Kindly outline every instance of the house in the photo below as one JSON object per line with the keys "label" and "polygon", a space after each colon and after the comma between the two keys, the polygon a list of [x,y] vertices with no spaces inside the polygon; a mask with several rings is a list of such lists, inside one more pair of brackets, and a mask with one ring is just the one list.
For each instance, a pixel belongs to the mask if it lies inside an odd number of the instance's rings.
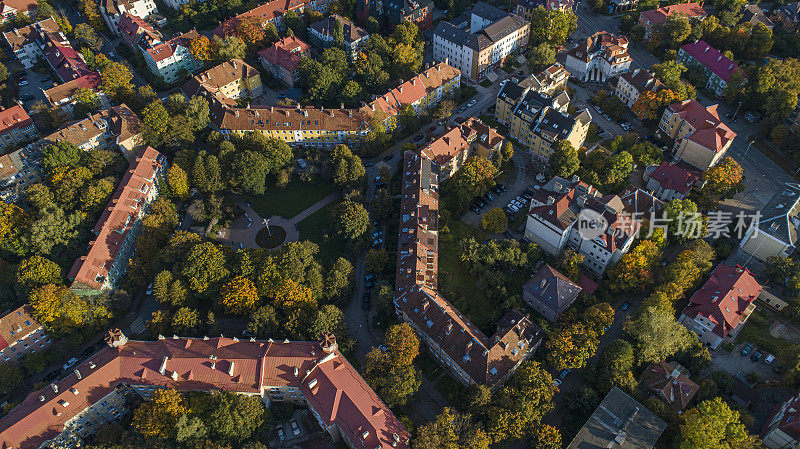
{"label": "house", "polygon": [[638,217],[649,218],[662,212],[665,205],[665,203],[653,195],[649,192],[633,186],[629,186],[618,196],[622,205],[622,211],[630,216],[638,219]]}
{"label": "house", "polygon": [[0,200],[9,203],[17,201],[28,187],[40,181],[41,177],[39,171],[41,152],[41,147],[33,144],[30,144],[24,147],[7,154],[0,156]]}
{"label": "house", "polygon": [[689,2],[661,7],[651,10],[640,12],[638,24],[645,28],[644,40],[649,41],[658,27],[666,21],[667,17],[674,15],[681,15],[689,19],[693,19],[702,21],[707,17],[707,13],[703,8],[701,3]]}
{"label": "house", "polygon": [[[693,43],[683,45],[679,48],[677,57],[678,61],[684,63],[690,70],[697,69],[701,69],[707,80],[705,87],[719,96],[723,95],[728,82],[733,74],[741,70],[738,65],[716,49],[712,47],[704,41],[700,40]],[[742,70],[742,75],[746,76]]]}
{"label": "house", "polygon": [[723,158],[736,135],[719,117],[716,105],[705,107],[696,100],[692,99],[672,104],[666,108],[660,120],[658,132],[666,135],[669,139],[674,140],[673,150],[677,158],[703,171],[707,170]]}
{"label": "house", "polygon": [[118,28],[125,42],[135,51],[140,52],[151,73],[162,78],[167,83],[172,83],[185,76],[191,75],[203,67],[203,62],[195,58],[189,50],[189,42],[200,37],[195,29],[168,40],[164,41],[161,34],[153,29],[151,25],[140,18],[125,12],[118,22]]}
{"label": "house", "polygon": [[778,24],[789,31],[795,30],[800,22],[800,2],[794,2],[779,6],[778,6],[773,10],[772,21],[777,24]]}
{"label": "house", "polygon": [[770,449],[781,449],[797,447],[800,440],[800,393],[799,393],[788,398],[786,401],[779,404],[764,426],[760,434],[761,439],[766,447]]}
{"label": "house", "polygon": [[327,13],[332,0],[271,0],[250,10],[228,19],[222,22],[213,30],[213,34],[222,37],[235,34],[236,29],[238,25],[244,18],[251,17],[255,17],[260,20],[262,28],[266,28],[271,23],[278,31],[282,31],[285,26],[283,18],[287,12],[292,11],[301,16],[306,9],[324,14]]}
{"label": "house", "polygon": [[0,23],[4,23],[12,21],[20,14],[29,18],[32,18],[36,12],[38,4],[37,0],[0,0]]}
{"label": "house", "polygon": [[182,86],[182,91],[188,98],[192,98],[202,91],[206,94],[210,94],[223,98],[237,99],[246,98],[255,98],[263,93],[263,87],[259,71],[240,59],[230,59],[193,77]]}
{"label": "house", "polygon": [[222,337],[204,338],[161,337],[156,341],[132,341],[117,329],[106,336],[107,345],[46,387],[32,393],[0,420],[0,448],[33,449],[39,447],[79,447],[104,424],[117,420],[128,411],[128,403],[151,399],[156,390],[166,388],[187,392],[227,392],[260,398],[265,406],[285,402],[305,407],[334,442],[341,441],[352,449],[409,449],[410,434],[341,353],[333,334],[325,334],[317,341],[242,340]]}
{"label": "house", "polygon": [[666,161],[657,166],[653,165],[646,167],[643,177],[646,184],[647,189],[654,192],[656,197],[667,202],[677,199],[684,199],[686,197],[700,177],[698,174],[680,166]]}
{"label": "house", "polygon": [[523,52],[527,46],[530,29],[530,22],[516,14],[503,11],[478,0],[471,9],[468,22],[463,29],[450,22],[442,21],[433,30],[433,59],[438,62],[444,62],[459,69],[461,73],[475,81],[483,80],[493,69],[500,67],[509,56]]}
{"label": "house", "polygon": [[54,19],[49,18],[18,29],[2,33],[8,48],[13,52],[16,58],[24,68],[29,69],[33,67],[39,57],[43,57],[42,48],[45,40],[51,40],[62,45],[70,45],[67,39],[61,31]]}
{"label": "house", "polygon": [[81,89],[88,89],[96,94],[101,109],[107,109],[111,107],[111,102],[107,95],[101,89],[101,74],[97,71],[93,71],[80,77],[52,87],[43,91],[46,105],[50,107],[60,107],[68,116],[73,116],[74,105],[78,100],[76,97]]}
{"label": "house", "polygon": [[582,290],[580,286],[549,265],[545,263],[523,286],[522,298],[527,304],[550,322],[554,322],[576,299]]}
{"label": "house", "polygon": [[623,73],[619,78],[613,94],[618,97],[628,108],[632,108],[642,93],[648,91],[657,92],[665,87],[663,84],[648,71],[644,69],[637,69]]}
{"label": "house", "polygon": [[100,14],[108,27],[115,35],[120,36],[119,22],[125,13],[135,16],[142,19],[146,19],[152,14],[157,14],[158,11],[154,0],[100,0],[99,5]]}
{"label": "house", "polygon": [[505,140],[496,130],[486,125],[478,118],[472,117],[460,125],[452,128],[420,150],[421,154],[437,164],[439,168],[439,180],[443,181],[449,178],[461,167],[468,157],[475,155],[487,158],[491,160],[494,155],[499,153]]}
{"label": "house", "polygon": [[10,147],[17,146],[32,140],[38,137],[39,133],[30,117],[21,105],[16,105],[6,109],[0,109],[0,151]]}
{"label": "house", "polygon": [[309,57],[310,53],[310,46],[301,40],[293,36],[289,36],[284,38],[268,47],[258,52],[260,63],[273,77],[289,87],[293,87],[300,77],[299,68],[299,63],[301,59]]}
{"label": "house", "polygon": [[[537,244],[541,249],[549,254],[556,256],[569,247],[584,256],[584,266],[595,274],[601,275],[610,266],[616,262],[629,250],[641,224],[624,210],[626,206],[617,195],[602,196],[594,187],[583,182],[576,176],[569,180],[555,176],[543,186],[534,190],[526,223],[524,238]],[[590,221],[594,221],[603,227],[592,226],[597,232],[586,232],[585,227]]]}
{"label": "house", "polygon": [[370,16],[375,17],[380,23],[383,19],[392,30],[398,25],[404,22],[413,22],[423,31],[431,27],[434,5],[431,0],[388,0],[384,2],[383,0],[363,0],[362,4],[358,7],[356,13],[360,23],[364,24]]}
{"label": "house", "polygon": [[775,310],[780,312],[786,308],[790,304],[778,296],[765,289],[761,293],[757,299],[761,302]]}
{"label": "house", "polygon": [[699,390],[700,386],[690,379],[688,371],[682,366],[676,362],[661,361],[649,365],[639,379],[640,385],[644,390],[652,393],[660,399],[667,403],[674,411],[679,412],[685,409]]}
{"label": "house", "polygon": [[773,256],[788,257],[794,252],[798,236],[798,228],[800,224],[800,185],[794,183],[786,183],[781,191],[775,193],[769,201],[760,211],[760,219],[752,220],[740,244],[743,251],[759,260],[764,261]]}
{"label": "house", "polygon": [[697,334],[701,342],[715,350],[725,338],[735,338],[744,325],[756,306],[754,302],[761,292],[762,288],[749,271],[739,266],[718,265],[711,275],[709,279],[690,299],[689,303],[682,311],[679,320],[686,327]]}
{"label": "house", "polygon": [[416,151],[406,151],[404,155],[401,191],[401,203],[394,301],[395,310],[399,318],[408,323],[418,333],[428,349],[451,373],[456,380],[465,385],[482,384],[494,389],[502,385],[521,363],[528,359],[541,342],[544,332],[526,316],[516,309],[510,311],[499,320],[495,334],[490,338],[471,323],[448,301],[438,291],[438,237],[439,181],[437,163]]}
{"label": "house", "polygon": [[4,313],[0,318],[0,363],[17,363],[22,356],[44,349],[50,346],[52,342],[51,337],[47,335],[42,325],[32,317],[30,307],[26,305],[20,307],[15,310]]}
{"label": "house", "polygon": [[559,10],[568,11],[572,11],[574,7],[574,0],[516,0],[514,4],[514,12],[518,15],[529,21],[531,21],[533,17],[533,11],[542,6],[547,11]]}
{"label": "house", "polygon": [[623,36],[617,36],[605,31],[600,31],[587,38],[584,42],[579,44],[567,52],[566,68],[572,76],[583,82],[604,82],[609,78],[627,72],[633,60],[628,53],[629,40]]}
{"label": "house", "polygon": [[148,212],[149,205],[156,199],[167,159],[154,149],[147,147],[140,151],[130,165],[92,232],[96,237],[90,242],[87,254],[75,260],[67,276],[71,283],[70,289],[80,295],[93,295],[104,294],[114,290],[120,277],[125,273],[141,228],[141,221]]}
{"label": "house", "polygon": [[102,149],[117,149],[129,160],[133,159],[136,154],[145,147],[142,124],[139,117],[124,103],[88,116],[84,119],[68,122],[56,131],[40,140],[37,145],[46,146],[61,141],[69,142],[75,145],[81,150],[86,151],[97,148]]}
{"label": "house", "polygon": [[759,23],[765,25],[768,29],[772,29],[774,26],[773,22],[769,19],[762,9],[756,4],[747,4],[742,10],[742,15],[739,23],[749,23],[753,26]]}
{"label": "house", "polygon": [[532,74],[517,83],[522,89],[530,89],[548,96],[553,96],[565,90],[569,77],[569,73],[562,64],[556,62],[540,72],[536,74]]}
{"label": "house", "polygon": [[313,45],[321,50],[335,45],[335,28],[341,25],[343,36],[343,44],[350,60],[354,60],[361,48],[366,42],[369,36],[368,32],[345,18],[337,14],[333,14],[320,21],[313,24],[308,28],[309,36]]}
{"label": "house", "polygon": [[666,423],[635,400],[614,385],[609,392],[566,449],[591,449],[595,448],[620,449],[652,449],[660,437],[666,427]]}

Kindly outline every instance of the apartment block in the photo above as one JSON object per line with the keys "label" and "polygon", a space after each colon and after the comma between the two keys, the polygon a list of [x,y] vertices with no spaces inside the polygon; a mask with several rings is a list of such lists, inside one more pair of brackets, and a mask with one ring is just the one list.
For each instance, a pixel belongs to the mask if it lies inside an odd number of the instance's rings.
{"label": "apartment block", "polygon": [[39,3],[35,0],[2,0],[0,3],[0,23],[6,23],[15,20],[18,14],[31,18],[35,15]]}
{"label": "apartment block", "polygon": [[24,68],[28,69],[32,67],[39,57],[43,57],[43,49],[46,41],[51,40],[63,45],[69,45],[67,38],[63,34],[54,19],[49,18],[30,25],[2,33],[8,47],[14,54],[16,58]]}
{"label": "apartment block", "polygon": [[289,36],[284,38],[268,47],[258,52],[260,64],[276,79],[280,81],[288,87],[294,87],[294,84],[300,79],[299,66],[300,60],[310,56],[310,46],[301,40],[293,36]]}
{"label": "apartment block", "polygon": [[641,94],[647,91],[657,92],[666,87],[646,69],[636,69],[624,73],[618,77],[618,81],[613,94],[618,97],[628,108],[632,108]]}
{"label": "apartment block", "polygon": [[707,170],[723,158],[736,135],[719,117],[717,105],[706,107],[692,99],[672,104],[666,108],[660,120],[658,132],[663,134],[674,142],[673,150],[677,158],[703,171]]}
{"label": "apartment block", "polygon": [[99,5],[100,14],[108,27],[115,35],[119,36],[120,32],[118,24],[122,17],[126,13],[146,20],[151,14],[159,13],[154,0],[100,0]]}
{"label": "apartment block", "polygon": [[778,405],[761,432],[760,436],[765,446],[770,449],[781,449],[797,447],[800,442],[800,393],[790,397],[784,402]]}
{"label": "apartment block", "polygon": [[438,62],[444,62],[460,70],[463,75],[476,81],[482,80],[489,72],[501,66],[507,57],[523,52],[527,45],[530,29],[530,22],[516,14],[503,11],[478,0],[470,12],[469,22],[462,28],[449,22],[440,22],[433,30],[433,59]]}
{"label": "apartment block", "polygon": [[76,259],[66,278],[72,282],[70,289],[80,295],[90,295],[103,294],[113,290],[119,278],[125,273],[141,228],[141,221],[148,212],[149,206],[156,198],[166,162],[166,158],[149,146],[140,151],[132,162],[93,230],[94,240],[90,241],[87,254]]}
{"label": "apartment block", "polygon": [[687,306],[682,310],[679,320],[685,327],[697,334],[700,341],[715,350],[726,338],[734,339],[746,322],[750,315],[756,307],[755,300],[760,295],[762,288],[750,271],[738,265],[734,267],[720,264],[715,269],[706,283],[692,295]]}
{"label": "apartment block", "polygon": [[532,18],[533,12],[540,7],[541,7],[548,11],[560,10],[567,11],[572,11],[574,7],[574,0],[515,0],[514,9],[517,15],[518,15],[531,22]]}
{"label": "apartment block", "polygon": [[629,40],[623,36],[617,36],[605,31],[599,31],[588,38],[567,53],[566,68],[573,77],[583,82],[603,83],[609,78],[620,75],[628,71],[632,62],[632,58],[628,53]]}
{"label": "apartment block", "polygon": [[343,34],[343,44],[350,60],[354,60],[356,56],[369,37],[369,33],[364,29],[358,26],[347,19],[337,14],[333,14],[311,25],[308,29],[308,34],[311,42],[320,52],[334,45],[334,32],[337,22],[341,25]]}
{"label": "apartment block", "polygon": [[15,310],[7,312],[0,317],[0,359],[1,363],[17,363],[22,356],[50,347],[52,341],[42,326],[31,316],[29,306],[21,306]]}
{"label": "apartment block", "polygon": [[451,177],[461,167],[468,157],[473,156],[484,157],[491,160],[494,155],[499,153],[505,140],[497,131],[485,124],[477,118],[472,117],[459,126],[452,128],[420,150],[421,154],[437,164],[439,168],[439,180],[443,181]]}
{"label": "apartment block", "polygon": [[191,78],[182,88],[183,93],[190,98],[196,95],[202,90],[218,97],[236,99],[257,97],[264,91],[259,71],[240,59],[233,59],[222,63]]}
{"label": "apartment block", "polygon": [[666,21],[667,17],[674,15],[680,15],[689,19],[700,20],[705,20],[707,13],[703,8],[701,3],[690,2],[677,4],[661,7],[651,10],[640,12],[638,24],[645,28],[644,41],[650,40],[657,28]]}
{"label": "apartment block", "polygon": [[283,341],[209,337],[197,338],[161,337],[156,341],[130,341],[118,330],[114,330],[106,338],[107,346],[80,363],[63,378],[38,391],[32,393],[0,420],[0,447],[11,449],[32,449],[40,447],[79,447],[104,424],[119,421],[131,401],[150,399],[158,389],[168,388],[184,392],[229,392],[260,398],[267,407],[276,402],[292,402],[306,407],[334,442],[342,441],[352,449],[409,449],[410,434],[340,352],[333,334],[324,334],[318,342]]}
{"label": "apartment block", "polygon": [[[289,11],[295,11],[300,17],[305,10],[316,11],[323,14],[327,13],[332,0],[272,0],[270,1],[222,22],[212,32],[221,37],[234,34],[237,27],[241,20],[247,17],[256,17],[261,21],[261,25],[264,29],[271,23],[277,30],[282,31],[285,26],[283,16]],[[175,0],[181,2],[186,0]]]}
{"label": "apartment block", "polygon": [[765,261],[771,257],[789,257],[796,249],[800,224],[800,185],[796,183],[786,183],[781,190],[777,191],[767,203],[760,210],[760,220],[752,220],[740,244],[743,251],[761,261]]}
{"label": "apartment block", "polygon": [[732,75],[737,72],[741,71],[738,65],[725,56],[718,50],[712,47],[704,41],[700,40],[693,43],[683,45],[679,48],[677,57],[678,61],[683,63],[691,70],[701,70],[703,74],[707,79],[705,87],[718,96],[724,95],[725,89]]}
{"label": "apartment block", "polygon": [[19,104],[6,109],[0,110],[0,150],[20,145],[30,141],[38,137],[39,133],[30,117],[24,109]]}

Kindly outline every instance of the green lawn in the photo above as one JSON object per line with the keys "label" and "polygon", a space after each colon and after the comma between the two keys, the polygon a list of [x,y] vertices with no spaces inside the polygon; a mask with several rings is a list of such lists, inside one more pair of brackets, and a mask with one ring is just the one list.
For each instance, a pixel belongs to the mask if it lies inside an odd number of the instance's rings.
{"label": "green lawn", "polygon": [[770,325],[778,320],[778,314],[764,307],[759,307],[752,313],[737,337],[737,343],[741,343],[748,342],[765,351],[774,355],[783,364],[787,364],[794,355],[793,343],[785,339],[773,336],[769,331]]}
{"label": "green lawn", "polygon": [[287,218],[292,218],[307,208],[334,191],[335,187],[330,183],[326,182],[316,181],[309,183],[305,183],[298,181],[294,181],[282,190],[274,186],[263,195],[257,196],[249,196],[248,199],[256,211],[264,218],[274,215],[281,216]]}
{"label": "green lawn", "polygon": [[330,230],[331,210],[338,204],[335,200],[297,224],[300,241],[308,240],[318,244],[320,248],[318,257],[322,264],[327,267],[331,266],[333,261],[340,256],[347,256],[344,252],[339,242],[330,238]]}

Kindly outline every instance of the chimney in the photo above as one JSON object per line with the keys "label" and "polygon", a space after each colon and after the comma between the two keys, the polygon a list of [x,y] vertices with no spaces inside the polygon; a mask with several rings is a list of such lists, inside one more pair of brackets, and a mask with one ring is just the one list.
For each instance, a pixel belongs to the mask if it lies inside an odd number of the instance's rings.
{"label": "chimney", "polygon": [[298,367],[295,366],[293,372],[295,378],[297,378],[299,373],[299,371]]}
{"label": "chimney", "polygon": [[58,393],[59,389],[57,384],[55,383],[53,383],[50,385],[52,389],[55,393]]}
{"label": "chimney", "polygon": [[159,372],[161,375],[165,375],[166,369],[166,365],[169,358],[168,356],[164,356],[162,362],[161,366],[160,364]]}

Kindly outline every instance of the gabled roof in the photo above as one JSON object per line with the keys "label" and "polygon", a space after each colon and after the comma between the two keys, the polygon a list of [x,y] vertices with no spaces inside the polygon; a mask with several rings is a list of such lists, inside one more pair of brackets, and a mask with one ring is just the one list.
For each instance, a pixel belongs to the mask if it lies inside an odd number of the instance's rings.
{"label": "gabled roof", "polygon": [[730,78],[732,74],[740,70],[739,66],[719,51],[711,46],[703,40],[698,40],[693,43],[685,44],[679,48],[722,79],[727,82]]}
{"label": "gabled roof", "polygon": [[289,36],[284,38],[268,47],[259,51],[259,57],[274,65],[278,65],[291,72],[297,70],[301,59],[300,55],[305,53],[311,48],[308,44],[293,36]]}
{"label": "gabled roof", "polygon": [[19,13],[27,13],[30,11],[37,9],[39,3],[35,0],[2,0],[0,3],[0,14],[4,15],[15,11]]}
{"label": "gabled roof", "polygon": [[39,32],[56,34],[60,33],[60,29],[53,18],[48,18],[33,24],[3,33],[4,37],[13,51],[21,49],[26,45],[35,43]]}
{"label": "gabled roof", "polygon": [[689,403],[698,391],[700,387],[690,379],[687,371],[681,365],[676,362],[669,362],[663,361],[656,364],[650,364],[640,378],[640,383],[648,389],[652,391],[668,404],[678,410],[682,410],[686,408]]}
{"label": "gabled roof", "polygon": [[220,23],[218,27],[213,30],[213,34],[223,37],[229,35],[235,34],[236,27],[243,18],[250,17],[257,17],[265,24],[270,21],[274,21],[289,11],[301,9],[304,5],[311,2],[311,0],[272,0],[250,10],[228,19]]}
{"label": "gabled roof", "polygon": [[468,151],[473,143],[478,143],[487,148],[492,148],[501,142],[503,138],[497,131],[486,125],[479,118],[472,117],[460,125],[452,128],[420,150],[422,155],[440,165],[446,164],[451,159],[464,151]]}
{"label": "gabled roof", "polygon": [[432,33],[448,41],[479,51],[491,46],[498,42],[507,36],[529,25],[528,21],[516,14],[503,11],[479,0],[473,7],[469,17],[474,15],[492,23],[478,30],[474,33],[470,33],[471,21],[465,29],[451,23],[446,21],[439,22]]}
{"label": "gabled roof", "polygon": [[668,16],[675,15],[682,15],[688,18],[704,18],[708,15],[700,3],[681,3],[683,4],[678,4],[666,6],[642,12],[639,14],[650,21],[652,25],[659,25],[665,21]]}
{"label": "gabled roof", "polygon": [[713,332],[721,338],[725,338],[739,323],[746,310],[758,296],[762,289],[748,269],[739,266],[718,265],[711,275],[708,281],[691,297],[689,305],[683,310],[682,314],[692,319],[700,315],[715,324]]}
{"label": "gabled roof", "polygon": [[641,93],[647,91],[651,91],[655,92],[664,88],[664,85],[648,71],[644,69],[635,69],[635,70],[624,73],[620,77],[630,84],[637,92]]}
{"label": "gabled roof", "polygon": [[207,70],[193,77],[183,85],[181,89],[187,96],[192,97],[196,95],[201,88],[205,89],[213,93],[218,93],[220,89],[236,81],[245,80],[250,78],[259,74],[258,70],[240,59],[231,59]]}
{"label": "gabled roof", "polygon": [[742,17],[739,23],[749,23],[754,26],[758,23],[764,24],[767,28],[772,29],[774,25],[761,8],[756,4],[750,4],[745,6],[742,11]]}
{"label": "gabled roof", "polygon": [[9,311],[0,318],[0,351],[10,346],[25,338],[29,334],[42,327],[32,316],[29,306],[24,305],[12,311]]}
{"label": "gabled roof", "polygon": [[32,124],[31,119],[23,107],[17,104],[9,108],[0,110],[0,135],[4,134],[14,129]]}
{"label": "gabled roof", "polygon": [[99,71],[93,71],[80,77],[55,86],[44,91],[45,98],[51,107],[65,100],[71,98],[76,89],[85,88],[94,91],[99,89],[101,82],[101,77]]}
{"label": "gabled roof", "polygon": [[789,245],[794,245],[797,241],[798,237],[798,233],[797,229],[800,224],[800,220],[797,215],[800,215],[800,185],[796,183],[787,183],[783,185],[783,190],[775,193],[768,203],[761,210],[761,219],[758,223],[759,227],[759,231],[771,236]]}
{"label": "gabled roof", "polygon": [[650,193],[636,187],[628,186],[619,197],[622,204],[622,209],[627,213],[635,216],[648,217],[653,213],[658,213],[664,208],[664,202],[654,196]]}
{"label": "gabled roof", "polygon": [[663,189],[671,189],[685,196],[691,189],[698,178],[694,174],[683,168],[677,165],[664,161],[649,174],[650,178],[658,182]]}
{"label": "gabled roof", "polygon": [[[200,37],[199,33],[195,30],[190,30],[190,31],[165,42],[159,43],[146,50],[148,52],[155,62],[159,62],[174,55],[178,48],[179,47],[189,48],[189,41]],[[194,57],[189,53],[188,53],[189,57]]]}
{"label": "gabled roof", "polygon": [[669,106],[669,110],[677,114],[683,120],[689,123],[696,131],[686,137],[686,138],[716,153],[726,148],[727,144],[736,137],[736,133],[731,130],[719,117],[717,109],[719,105],[714,105],[706,107],[692,98],[679,103],[674,103]]}
{"label": "gabled roof", "polygon": [[342,24],[344,43],[351,43],[370,36],[368,32],[362,28],[356,25],[347,19],[337,14],[333,14],[320,21],[316,22],[309,27],[324,36],[333,36],[333,31],[334,21],[337,20]]}
{"label": "gabled roof", "polygon": [[542,305],[547,308],[552,310],[557,314],[563,313],[575,300],[582,289],[576,284],[564,275],[547,264],[544,264],[523,286],[523,291]]}

